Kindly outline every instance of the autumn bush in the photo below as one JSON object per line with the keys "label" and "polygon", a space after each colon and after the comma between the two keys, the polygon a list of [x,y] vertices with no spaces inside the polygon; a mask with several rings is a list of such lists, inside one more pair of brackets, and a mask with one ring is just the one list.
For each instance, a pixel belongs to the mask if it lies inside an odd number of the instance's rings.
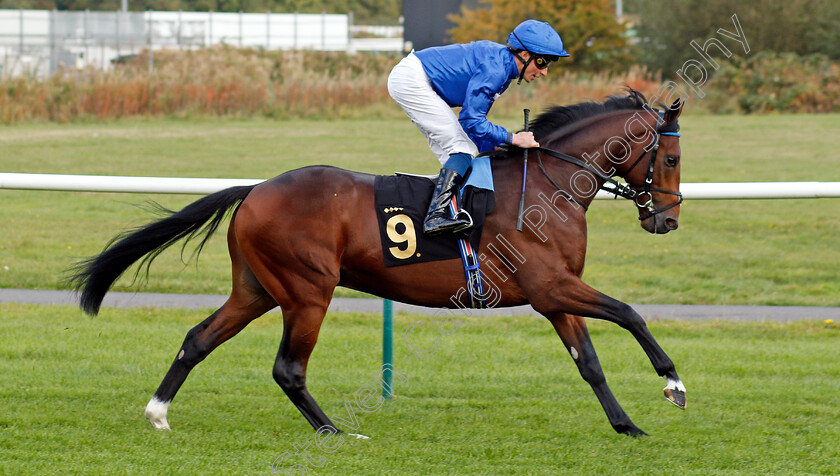
{"label": "autumn bush", "polygon": [[153,56],[154,69],[150,72],[148,53],[143,53],[104,72],[94,68],[61,70],[46,80],[27,77],[0,80],[0,121],[7,123],[36,120],[65,121],[84,119],[111,119],[132,116],[204,116],[341,117],[376,113],[388,97],[384,78],[397,59],[386,55],[348,55],[342,52],[287,51],[275,52],[219,47],[195,51],[154,51]]}
{"label": "autumn bush", "polygon": [[490,39],[501,43],[505,42],[510,32],[522,21],[533,18],[547,22],[561,34],[565,48],[570,55],[567,60],[576,70],[621,72],[635,62],[634,49],[626,35],[626,24],[618,22],[615,16],[613,2],[609,0],[592,0],[585,2],[574,0],[533,0],[529,2],[518,0],[479,0],[477,9],[462,7],[460,13],[449,16],[456,26],[449,33],[453,42],[465,42],[483,39]]}
{"label": "autumn bush", "polygon": [[[153,57],[154,70],[149,71],[149,57],[143,53],[104,72],[97,69],[64,69],[44,81],[29,77],[0,79],[0,121],[7,123],[38,121],[108,120],[129,117],[236,117],[303,118],[403,117],[402,112],[389,96],[386,87],[388,72],[400,58],[392,55],[348,54],[339,52],[240,50],[228,46],[196,51],[154,51]],[[557,66],[548,77],[520,87],[513,84],[494,108],[493,114],[520,114],[523,107],[538,108],[587,100],[601,100],[607,95],[619,93],[624,83],[649,94],[655,90],[659,80],[642,68],[632,68],[622,73],[578,72],[572,67]]]}
{"label": "autumn bush", "polygon": [[734,58],[733,62],[723,64],[708,83],[708,97],[703,99],[704,106],[714,113],[765,113],[774,112],[815,113],[840,111],[840,65],[821,54],[801,56],[791,53],[761,52],[746,58]]}

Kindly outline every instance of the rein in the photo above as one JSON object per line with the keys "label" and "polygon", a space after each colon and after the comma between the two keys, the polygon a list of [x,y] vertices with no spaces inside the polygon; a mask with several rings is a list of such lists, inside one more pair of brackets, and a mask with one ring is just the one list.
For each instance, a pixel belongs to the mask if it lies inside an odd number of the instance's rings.
{"label": "rein", "polygon": [[[637,189],[626,183],[622,183],[596,169],[592,165],[573,156],[542,147],[535,148],[539,169],[552,185],[567,198],[588,210],[588,206],[557,185],[547,172],[542,164],[540,151],[551,156],[580,167],[588,171],[606,182],[599,188],[618,197],[632,200],[637,207],[646,209],[647,213],[639,217],[640,222],[680,205],[683,201],[683,196],[679,191],[675,192],[652,187],[654,169],[661,135],[680,137],[678,124],[675,122],[657,131],[649,152],[650,157],[649,164],[644,186]],[[652,192],[674,195],[680,197],[678,201],[660,209],[654,208]],[[647,154],[643,153],[625,173],[625,177],[636,167]],[[640,197],[647,196],[647,200],[640,202]]]}

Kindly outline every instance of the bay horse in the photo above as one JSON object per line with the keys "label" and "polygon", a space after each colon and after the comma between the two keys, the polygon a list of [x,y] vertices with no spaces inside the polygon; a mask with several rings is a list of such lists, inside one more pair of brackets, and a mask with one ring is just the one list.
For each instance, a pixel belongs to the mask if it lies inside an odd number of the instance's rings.
{"label": "bay horse", "polygon": [[[94,316],[112,283],[135,262],[148,266],[160,252],[180,239],[202,238],[197,253],[232,209],[227,239],[232,265],[232,292],[221,307],[188,332],[160,386],[145,409],[145,415],[156,429],[169,429],[166,411],[191,370],[218,346],[241,331],[248,323],[279,305],[285,326],[272,374],[276,382],[313,428],[337,430],[306,388],[306,369],[335,287],[340,285],[400,302],[433,307],[454,308],[452,299],[464,285],[464,271],[458,259],[385,267],[374,206],[374,175],[323,166],[312,166],[290,171],[254,186],[237,186],[211,194],[165,217],[114,238],[99,255],[77,264],[71,277],[83,310]],[[666,379],[665,396],[671,403],[685,409],[685,389],[673,364],[646,327],[645,320],[628,305],[595,290],[582,281],[587,239],[586,210],[598,189],[611,182],[614,193],[635,200],[642,228],[651,233],[666,233],[677,228],[680,205],[680,151],[677,119],[684,104],[678,101],[658,112],[640,93],[628,88],[628,95],[547,110],[531,122],[531,129],[543,148],[532,151],[524,217],[525,231],[515,231],[523,174],[523,150],[515,148],[497,152],[491,160],[497,206],[486,216],[480,251],[485,269],[493,269],[494,306],[503,307],[530,304],[552,324],[585,380],[591,386],[616,432],[636,436],[646,434],[631,421],[609,389],[583,318],[608,320],[629,331],[641,346],[658,374]],[[493,238],[502,236],[519,257],[515,266],[486,247]],[[611,176],[624,177],[624,185]]]}

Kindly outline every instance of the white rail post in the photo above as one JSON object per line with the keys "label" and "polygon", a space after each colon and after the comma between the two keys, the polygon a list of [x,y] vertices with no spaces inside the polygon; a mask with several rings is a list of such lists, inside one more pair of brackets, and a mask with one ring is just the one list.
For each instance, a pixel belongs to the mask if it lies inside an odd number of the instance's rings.
{"label": "white rail post", "polygon": [[355,49],[353,43],[353,32],[352,32],[354,21],[354,15],[353,11],[349,11],[347,16],[348,20],[347,37],[347,52],[350,54],[355,54]]}
{"label": "white rail post", "polygon": [[298,49],[298,12],[296,11],[294,12],[293,23],[293,48],[294,50]]}
{"label": "white rail post", "polygon": [[52,9],[49,14],[49,30],[50,52],[50,61],[48,73],[51,77],[57,68],[56,50],[55,39],[55,25],[56,21],[57,9]]}
{"label": "white rail post", "polygon": [[148,10],[148,20],[147,25],[148,35],[148,73],[150,76],[153,72],[154,67],[153,52],[153,40],[152,36],[153,28],[153,10]]}
{"label": "white rail post", "polygon": [[89,64],[90,60],[89,53],[89,40],[88,36],[89,26],[89,13],[90,13],[89,9],[85,9],[83,16],[84,39],[83,39],[85,51],[85,67]]}
{"label": "white rail post", "polygon": [[24,10],[19,8],[19,46],[20,54],[23,55],[24,41]]}
{"label": "white rail post", "polygon": [[119,58],[121,55],[121,51],[120,38],[121,34],[120,27],[120,11],[118,10],[114,12],[115,18],[115,32],[116,54],[116,58]]}

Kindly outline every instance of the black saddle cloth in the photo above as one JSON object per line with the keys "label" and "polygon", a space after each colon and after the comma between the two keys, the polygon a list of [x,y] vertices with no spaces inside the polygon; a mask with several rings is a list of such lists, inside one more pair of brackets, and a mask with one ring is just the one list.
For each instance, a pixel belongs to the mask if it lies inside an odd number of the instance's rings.
{"label": "black saddle cloth", "polygon": [[435,187],[434,182],[428,178],[404,175],[376,176],[375,181],[375,204],[385,265],[389,267],[425,262],[460,258],[460,254],[457,239],[467,239],[474,250],[478,251],[485,217],[495,206],[493,191],[467,186],[463,193],[463,208],[471,214],[474,224],[473,228],[457,234],[446,234],[430,237],[423,234],[423,221]]}

